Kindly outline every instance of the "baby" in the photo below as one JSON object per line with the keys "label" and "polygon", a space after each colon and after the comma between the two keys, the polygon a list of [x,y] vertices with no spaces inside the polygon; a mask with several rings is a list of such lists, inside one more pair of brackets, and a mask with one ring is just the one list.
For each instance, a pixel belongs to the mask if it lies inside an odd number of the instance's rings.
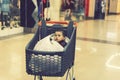
{"label": "baby", "polygon": [[56,32],[55,30],[54,40],[58,42],[58,43],[64,47],[65,47],[67,43],[65,41],[65,34],[63,30],[57,30]]}
{"label": "baby", "polygon": [[66,44],[65,37],[65,32],[61,29],[59,29],[55,31],[54,36],[54,40],[58,42],[61,46],[65,47],[67,43]]}

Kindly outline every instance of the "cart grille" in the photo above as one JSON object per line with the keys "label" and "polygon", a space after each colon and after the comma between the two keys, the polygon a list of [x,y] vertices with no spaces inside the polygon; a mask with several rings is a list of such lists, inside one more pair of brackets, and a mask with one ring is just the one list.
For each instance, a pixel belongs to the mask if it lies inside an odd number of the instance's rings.
{"label": "cart grille", "polygon": [[29,62],[29,66],[30,70],[34,73],[40,73],[41,72],[47,74],[52,74],[57,73],[61,71],[61,56],[56,55],[50,56],[52,55],[44,55],[44,56],[39,54],[39,55],[32,54],[31,56],[31,60]]}

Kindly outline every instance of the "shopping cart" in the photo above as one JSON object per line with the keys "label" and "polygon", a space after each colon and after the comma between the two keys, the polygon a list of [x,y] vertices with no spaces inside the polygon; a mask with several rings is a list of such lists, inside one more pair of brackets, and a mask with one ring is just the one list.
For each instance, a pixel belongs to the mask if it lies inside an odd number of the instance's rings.
{"label": "shopping cart", "polygon": [[[75,51],[76,37],[76,24],[71,21],[72,22],[68,22],[62,21],[64,22],[54,21],[47,21],[47,22],[43,20],[42,21],[42,25],[38,27],[38,28],[33,38],[32,39],[27,45],[25,51],[26,49],[26,72],[31,75],[34,75],[34,80],[36,80],[36,76],[40,76],[40,80],[43,80],[42,76],[53,76],[60,77],[64,76],[64,75],[67,71],[66,80],[68,80],[68,76],[72,78],[69,80],[75,80],[73,72],[74,59],[75,55]],[[62,27],[66,34],[69,39],[70,39],[68,43],[64,49],[63,51],[54,52],[50,51],[51,52],[45,51],[39,51],[33,50],[34,47],[37,42],[53,32],[52,32],[54,28],[58,28],[58,24],[61,28]]]}

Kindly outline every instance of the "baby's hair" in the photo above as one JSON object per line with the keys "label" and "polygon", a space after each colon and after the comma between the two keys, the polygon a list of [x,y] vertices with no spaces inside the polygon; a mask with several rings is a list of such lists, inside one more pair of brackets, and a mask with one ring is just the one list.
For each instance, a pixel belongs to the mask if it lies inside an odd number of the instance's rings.
{"label": "baby's hair", "polygon": [[63,27],[62,25],[56,24],[54,26],[53,24],[52,34],[54,32],[55,33],[57,31],[61,31],[62,32],[64,37],[66,36],[66,33],[64,32],[66,32]]}

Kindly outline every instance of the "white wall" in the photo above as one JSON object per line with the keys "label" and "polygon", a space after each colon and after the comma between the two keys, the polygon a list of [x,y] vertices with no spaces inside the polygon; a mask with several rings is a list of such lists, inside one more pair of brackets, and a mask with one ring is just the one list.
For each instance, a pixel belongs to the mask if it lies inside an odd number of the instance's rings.
{"label": "white wall", "polygon": [[111,13],[120,13],[120,0],[110,0],[110,4],[109,11]]}
{"label": "white wall", "polygon": [[50,16],[51,20],[54,20],[59,21],[60,19],[60,10],[61,4],[61,0],[50,0],[50,14],[51,18]]}
{"label": "white wall", "polygon": [[118,0],[117,5],[117,13],[120,13],[120,0]]}

